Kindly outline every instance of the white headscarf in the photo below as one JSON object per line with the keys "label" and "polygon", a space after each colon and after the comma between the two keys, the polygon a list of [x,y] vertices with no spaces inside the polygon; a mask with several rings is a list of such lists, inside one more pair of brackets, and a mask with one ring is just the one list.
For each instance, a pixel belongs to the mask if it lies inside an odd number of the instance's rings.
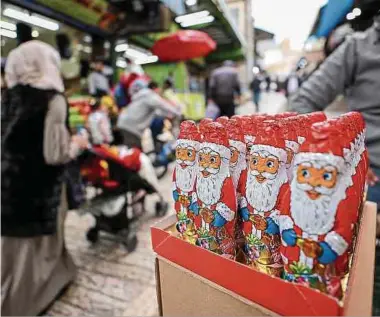
{"label": "white headscarf", "polygon": [[35,88],[47,90],[52,89],[60,92],[64,92],[64,86],[60,72],[60,58],[58,52],[51,46],[40,41],[33,40],[20,45],[15,49],[11,51],[7,60],[5,71],[5,76],[8,87],[11,88],[19,84],[24,85],[29,85]]}

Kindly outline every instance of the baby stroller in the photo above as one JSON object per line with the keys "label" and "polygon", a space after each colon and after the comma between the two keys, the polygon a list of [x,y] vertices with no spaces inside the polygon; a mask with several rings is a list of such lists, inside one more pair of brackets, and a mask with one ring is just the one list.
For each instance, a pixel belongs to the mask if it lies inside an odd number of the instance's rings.
{"label": "baby stroller", "polygon": [[[98,239],[99,235],[99,231],[104,231],[115,235],[126,247],[130,253],[136,248],[137,242],[137,238],[136,234],[138,227],[138,220],[144,211],[143,205],[146,194],[158,194],[160,198],[155,207],[156,216],[162,216],[166,214],[168,205],[152,185],[138,174],[141,163],[139,157],[141,152],[136,149],[125,150],[126,152],[122,155],[115,153],[113,148],[106,146],[97,146],[86,151],[81,157],[81,173],[86,185],[92,186],[95,190],[95,195],[82,206],[82,211],[91,213],[95,219],[95,225],[87,231],[87,239],[94,244]],[[142,212],[138,213],[129,210],[138,204],[140,204]],[[138,198],[136,193],[142,191],[145,193]]]}

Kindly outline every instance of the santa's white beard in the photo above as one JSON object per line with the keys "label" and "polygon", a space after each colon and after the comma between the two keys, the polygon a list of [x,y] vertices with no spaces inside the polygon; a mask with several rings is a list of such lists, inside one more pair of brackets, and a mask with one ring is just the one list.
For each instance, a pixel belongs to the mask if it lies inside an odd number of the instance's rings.
{"label": "santa's white beard", "polygon": [[[197,179],[196,187],[197,191],[197,195],[201,202],[208,206],[216,204],[220,199],[223,185],[225,180],[229,175],[228,165],[222,161],[222,165],[220,168],[219,172],[208,176],[207,178],[203,177],[201,171],[204,169],[199,168]],[[206,171],[212,172],[211,169]]]}
{"label": "santa's white beard", "polygon": [[230,169],[231,175],[233,182],[234,187],[235,189],[237,188],[240,177],[242,170],[246,168],[246,160],[245,155],[243,155],[239,154],[239,156],[238,160],[235,165],[231,166]]}
{"label": "santa's white beard", "polygon": [[246,197],[249,204],[257,211],[264,212],[273,210],[276,204],[279,192],[282,185],[286,182],[287,178],[286,170],[285,170],[282,165],[279,169],[279,173],[275,175],[267,173],[263,173],[262,175],[267,178],[263,183],[259,183],[254,175],[258,175],[257,171],[248,171],[247,181],[246,186]]}
{"label": "santa's white beard", "polygon": [[189,166],[185,168],[184,169],[177,165],[176,168],[176,184],[181,191],[186,192],[193,190],[196,176],[197,167],[194,163],[193,166]]}
{"label": "santa's white beard", "polygon": [[323,194],[319,198],[314,200],[310,199],[305,190],[310,190],[314,188],[307,184],[299,184],[295,178],[293,178],[291,186],[291,215],[295,224],[299,227],[306,233],[312,235],[322,235],[328,233],[333,228],[335,220],[336,211],[341,197],[337,197],[335,189],[326,189],[328,188],[314,189]]}

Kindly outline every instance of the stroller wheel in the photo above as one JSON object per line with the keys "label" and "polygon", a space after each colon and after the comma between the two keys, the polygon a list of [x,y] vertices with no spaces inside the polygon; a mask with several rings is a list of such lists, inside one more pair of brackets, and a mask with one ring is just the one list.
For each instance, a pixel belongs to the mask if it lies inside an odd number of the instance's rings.
{"label": "stroller wheel", "polygon": [[90,228],[87,233],[86,236],[88,241],[92,242],[90,243],[95,243],[97,242],[99,237],[99,233],[97,228]]}
{"label": "stroller wheel", "polygon": [[138,241],[136,235],[129,235],[126,237],[126,241],[123,242],[123,243],[127,249],[128,252],[130,253],[134,251],[136,249]]}
{"label": "stroller wheel", "polygon": [[163,201],[159,201],[161,202],[156,202],[155,208],[156,214],[157,217],[161,217],[165,216],[168,210],[168,203]]}

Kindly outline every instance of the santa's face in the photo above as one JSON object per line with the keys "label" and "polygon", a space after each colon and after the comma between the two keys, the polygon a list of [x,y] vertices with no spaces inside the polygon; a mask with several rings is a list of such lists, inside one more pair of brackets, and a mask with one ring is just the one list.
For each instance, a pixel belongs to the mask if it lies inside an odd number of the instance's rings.
{"label": "santa's face", "polygon": [[336,167],[330,166],[326,166],[318,168],[309,163],[303,163],[297,167],[297,180],[299,187],[303,188],[311,200],[316,200],[323,195],[327,195],[331,196],[336,185],[338,172]]}
{"label": "santa's face", "polygon": [[220,198],[224,181],[229,173],[229,160],[223,157],[216,151],[212,149],[208,148],[202,148],[199,152],[199,163],[197,181],[197,185],[196,185],[198,197],[205,205],[209,206],[214,204],[218,202]]}
{"label": "santa's face", "polygon": [[201,173],[204,178],[207,178],[218,173],[220,169],[221,163],[221,158],[220,154],[208,148],[204,149],[202,149],[199,154],[199,169]]}
{"label": "santa's face", "polygon": [[180,190],[187,192],[193,189],[194,184],[196,175],[196,150],[192,145],[180,144],[182,145],[177,145],[176,150],[176,184]]}
{"label": "santa's face", "polygon": [[267,152],[261,151],[263,152],[255,152],[251,154],[250,159],[249,166],[251,174],[255,176],[256,180],[260,183],[264,183],[268,180],[273,180],[277,175],[280,164],[279,158]]}
{"label": "santa's face", "polygon": [[300,227],[305,232],[311,234],[325,234],[333,227],[337,206],[344,194],[337,191],[337,184],[339,175],[337,167],[333,166],[329,162],[315,161],[311,161],[302,163],[295,167],[296,175],[292,181],[291,188],[291,214],[296,225]]}
{"label": "santa's face", "polygon": [[281,185],[285,183],[287,179],[286,172],[284,168],[284,163],[280,161],[280,158],[266,151],[259,151],[251,153],[248,169],[249,173],[247,178],[246,191],[247,200],[252,207],[259,211],[263,212],[272,210],[274,208],[277,201],[278,195]]}

